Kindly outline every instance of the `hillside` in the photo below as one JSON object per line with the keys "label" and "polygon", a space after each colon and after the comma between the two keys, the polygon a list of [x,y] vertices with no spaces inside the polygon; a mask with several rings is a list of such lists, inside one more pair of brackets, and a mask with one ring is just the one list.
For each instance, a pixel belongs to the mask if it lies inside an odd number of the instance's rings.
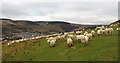
{"label": "hillside", "polygon": [[[44,39],[39,39],[28,41],[23,42],[19,43],[12,44],[11,46],[6,45],[8,44],[3,44],[2,46],[3,51],[1,52],[3,52],[2,57],[3,55],[3,61],[114,61],[118,61],[118,34],[117,29],[116,31],[117,26],[112,28],[114,28],[114,30],[113,35],[104,36],[100,37],[97,36],[97,34],[92,38],[93,39],[89,41],[89,45],[85,47],[81,44],[83,43],[78,43],[76,39],[72,40],[74,41],[74,43],[73,47],[68,47],[66,43],[66,39],[62,39],[58,40],[54,48],[50,47],[50,46],[47,42],[47,40],[43,38]],[[89,32],[92,30],[87,31]],[[103,62],[105,63],[107,62]]]}

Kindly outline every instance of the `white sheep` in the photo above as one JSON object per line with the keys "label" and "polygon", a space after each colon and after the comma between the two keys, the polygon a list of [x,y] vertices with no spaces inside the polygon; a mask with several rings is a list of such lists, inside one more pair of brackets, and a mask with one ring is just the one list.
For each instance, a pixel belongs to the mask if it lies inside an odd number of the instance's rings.
{"label": "white sheep", "polygon": [[109,35],[110,30],[107,28],[106,29],[102,31],[105,36],[108,35]]}
{"label": "white sheep", "polygon": [[12,44],[16,43],[14,42],[16,41],[11,41]]}
{"label": "white sheep", "polygon": [[73,34],[68,34],[67,37],[69,38],[73,38],[71,39],[75,38]]}
{"label": "white sheep", "polygon": [[11,43],[7,43],[8,47],[10,44]]}
{"label": "white sheep", "polygon": [[49,44],[50,44],[51,47],[54,47],[56,42],[56,40],[52,39],[54,40],[51,40]]}
{"label": "white sheep", "polygon": [[120,28],[116,28],[116,30],[120,32]]}
{"label": "white sheep", "polygon": [[113,32],[113,28],[108,28],[109,29],[109,33],[111,36]]}
{"label": "white sheep", "polygon": [[102,37],[100,36],[104,33],[102,33],[102,29],[98,30],[97,29],[97,33],[98,37]]}
{"label": "white sheep", "polygon": [[51,43],[49,42],[55,38],[51,37],[49,39],[48,37],[47,43]]}
{"label": "white sheep", "polygon": [[84,35],[76,35],[76,39],[79,40],[83,39],[84,37]]}
{"label": "white sheep", "polygon": [[88,39],[92,40],[92,34],[90,33],[88,34],[84,35],[88,37]]}
{"label": "white sheep", "polygon": [[87,33],[89,32],[85,31],[84,35],[89,34]]}
{"label": "white sheep", "polygon": [[86,36],[85,35],[82,39],[81,37],[81,43],[85,46],[89,45],[88,44],[88,39],[90,39]]}
{"label": "white sheep", "polygon": [[94,38],[95,33],[94,29],[93,31],[92,29],[91,33]]}
{"label": "white sheep", "polygon": [[95,30],[100,30],[100,29],[104,30],[106,28],[103,26],[99,27],[96,27]]}
{"label": "white sheep", "polygon": [[69,47],[73,46],[73,40],[71,38],[67,38],[67,44]]}
{"label": "white sheep", "polygon": [[82,31],[76,31],[76,34],[80,35],[81,33],[82,35]]}

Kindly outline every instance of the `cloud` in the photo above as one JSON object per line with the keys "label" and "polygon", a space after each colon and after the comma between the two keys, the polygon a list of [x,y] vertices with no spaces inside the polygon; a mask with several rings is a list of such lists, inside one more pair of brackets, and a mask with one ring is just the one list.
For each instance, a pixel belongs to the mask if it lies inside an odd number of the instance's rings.
{"label": "cloud", "polygon": [[19,21],[19,19],[28,20],[38,21],[42,20],[40,21],[47,20],[45,21],[59,20],[63,20],[67,22],[81,24],[108,24],[118,19],[118,15],[117,17],[118,11],[118,7],[117,9],[118,3],[116,2],[36,2],[38,1],[33,2],[29,2],[19,1],[21,2],[14,1],[10,2],[12,1],[5,0],[2,4],[2,17],[10,18],[14,19],[18,19]]}

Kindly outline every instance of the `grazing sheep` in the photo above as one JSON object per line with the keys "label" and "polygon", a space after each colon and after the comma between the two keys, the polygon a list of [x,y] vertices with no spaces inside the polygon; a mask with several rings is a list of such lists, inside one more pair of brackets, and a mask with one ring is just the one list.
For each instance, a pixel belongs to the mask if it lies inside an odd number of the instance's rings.
{"label": "grazing sheep", "polygon": [[82,31],[76,31],[77,36],[78,35],[82,34]]}
{"label": "grazing sheep", "polygon": [[91,33],[94,38],[95,33],[94,29],[93,31],[92,29]]}
{"label": "grazing sheep", "polygon": [[63,35],[62,34],[61,39],[64,39],[65,37],[65,35]]}
{"label": "grazing sheep", "polygon": [[50,44],[51,47],[54,47],[56,42],[56,40],[52,39],[54,40],[51,40],[49,44]]}
{"label": "grazing sheep", "polygon": [[113,32],[113,28],[108,28],[109,29],[109,33],[111,36]]}
{"label": "grazing sheep", "polygon": [[51,43],[49,42],[55,38],[51,37],[49,39],[48,37],[47,43]]}
{"label": "grazing sheep", "polygon": [[103,26],[99,27],[96,27],[95,30],[100,30],[100,29],[104,30],[106,28]]}
{"label": "grazing sheep", "polygon": [[11,43],[7,43],[8,47],[10,44]]}
{"label": "grazing sheep", "polygon": [[56,37],[50,37],[49,39],[48,37],[47,43],[51,44],[49,45],[53,47],[54,47],[56,42]]}
{"label": "grazing sheep", "polygon": [[60,40],[61,38],[61,36],[56,36],[56,39]]}
{"label": "grazing sheep", "polygon": [[84,35],[76,35],[76,39],[78,40],[82,40],[80,39],[84,37]]}
{"label": "grazing sheep", "polygon": [[103,30],[103,34],[106,36],[109,35],[109,31],[110,32],[108,28],[106,28],[104,32]]}
{"label": "grazing sheep", "polygon": [[92,40],[92,34],[90,33],[88,34],[84,35],[88,37],[88,39]]}
{"label": "grazing sheep", "polygon": [[116,30],[120,32],[120,28],[116,28]]}
{"label": "grazing sheep", "polygon": [[16,41],[11,41],[12,44],[16,43],[14,42]]}
{"label": "grazing sheep", "polygon": [[84,35],[89,34],[87,33],[89,32],[85,31]]}
{"label": "grazing sheep", "polygon": [[88,39],[90,39],[86,36],[85,35],[82,39],[81,37],[81,43],[84,45],[82,46],[87,46],[88,44]]}
{"label": "grazing sheep", "polygon": [[73,46],[73,40],[71,38],[67,38],[67,44],[69,47]]}
{"label": "grazing sheep", "polygon": [[84,35],[76,35],[76,39],[79,40],[83,39],[84,37]]}
{"label": "grazing sheep", "polygon": [[98,30],[97,29],[97,33],[98,37],[101,37],[102,33],[102,29]]}
{"label": "grazing sheep", "polygon": [[106,37],[107,31],[108,30],[100,30],[102,31],[102,35],[105,35]]}
{"label": "grazing sheep", "polygon": [[74,36],[73,34],[71,34],[67,35],[68,38],[72,38],[73,40]]}
{"label": "grazing sheep", "polygon": [[69,32],[70,34],[74,34],[74,32]]}

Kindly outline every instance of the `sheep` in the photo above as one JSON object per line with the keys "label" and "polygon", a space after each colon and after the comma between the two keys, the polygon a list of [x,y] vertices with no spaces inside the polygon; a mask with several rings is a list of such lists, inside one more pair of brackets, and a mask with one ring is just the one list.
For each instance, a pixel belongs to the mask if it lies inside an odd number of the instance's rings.
{"label": "sheep", "polygon": [[11,41],[12,44],[16,43],[14,42],[16,41]]}
{"label": "sheep", "polygon": [[107,27],[104,32],[103,30],[103,35],[104,33],[106,37],[107,34],[108,36],[110,31]]}
{"label": "sheep", "polygon": [[96,27],[95,30],[100,30],[100,29],[104,30],[106,28],[103,26],[99,27]]}
{"label": "sheep", "polygon": [[70,34],[74,34],[74,32],[69,32]]}
{"label": "sheep", "polygon": [[65,35],[63,35],[62,34],[61,39],[65,38]]}
{"label": "sheep", "polygon": [[78,40],[82,40],[80,39],[84,38],[84,35],[76,35],[76,39]]}
{"label": "sheep", "polygon": [[88,39],[90,39],[86,36],[85,35],[82,39],[81,37],[81,43],[84,45],[82,46],[87,46],[88,44]]}
{"label": "sheep", "polygon": [[120,28],[116,28],[116,30],[120,32]]}
{"label": "sheep", "polygon": [[51,43],[49,42],[55,38],[51,37],[49,39],[48,37],[47,43]]}
{"label": "sheep", "polygon": [[56,36],[56,39],[59,39],[57,40],[61,39],[61,36]]}
{"label": "sheep", "polygon": [[95,33],[94,29],[93,31],[92,29],[91,33],[94,38]]}
{"label": "sheep", "polygon": [[105,35],[106,37],[107,32],[106,28],[105,30],[100,30],[102,31],[102,35]]}
{"label": "sheep", "polygon": [[51,47],[54,47],[56,42],[56,40],[52,39],[54,40],[51,40],[49,44],[50,44]]}
{"label": "sheep", "polygon": [[14,41],[18,43],[21,41],[19,40]]}
{"label": "sheep", "polygon": [[89,34],[87,33],[89,32],[85,31],[84,35]]}
{"label": "sheep", "polygon": [[73,46],[73,40],[71,38],[67,38],[67,44],[69,47]]}
{"label": "sheep", "polygon": [[90,33],[88,34],[84,35],[88,37],[88,39],[92,40],[92,34]]}
{"label": "sheep", "polygon": [[98,30],[97,29],[97,33],[98,37],[101,37],[102,33],[102,29]]}
{"label": "sheep", "polygon": [[11,43],[7,43],[8,47],[10,44]]}
{"label": "sheep", "polygon": [[64,33],[65,37],[66,38],[69,33]]}
{"label": "sheep", "polygon": [[68,38],[72,38],[73,40],[74,36],[73,34],[71,34],[67,35]]}
{"label": "sheep", "polygon": [[82,31],[76,31],[77,36],[78,35],[82,34]]}
{"label": "sheep", "polygon": [[81,40],[82,37],[84,37],[84,35],[76,35],[76,38],[77,40]]}
{"label": "sheep", "polygon": [[109,29],[109,33],[111,36],[113,32],[113,28],[108,28]]}

